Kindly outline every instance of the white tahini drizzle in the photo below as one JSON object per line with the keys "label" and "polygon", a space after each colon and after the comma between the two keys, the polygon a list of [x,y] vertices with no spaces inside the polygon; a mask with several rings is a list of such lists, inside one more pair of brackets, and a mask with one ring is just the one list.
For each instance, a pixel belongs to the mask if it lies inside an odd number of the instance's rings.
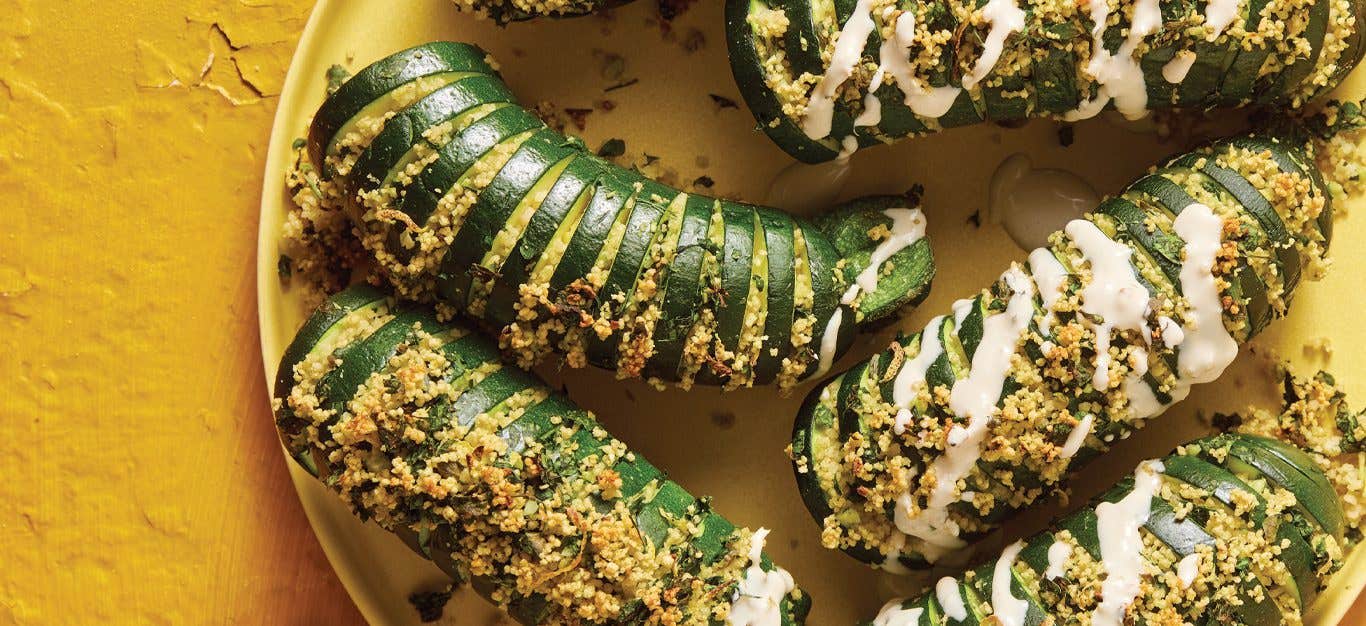
{"label": "white tahini drizzle", "polygon": [[917,395],[917,387],[925,383],[927,370],[944,352],[939,336],[939,330],[945,317],[941,315],[930,320],[921,334],[919,349],[915,357],[911,358],[902,365],[893,383],[893,404],[899,408],[894,425],[894,432],[899,435],[903,433],[913,416],[908,407]]}
{"label": "white tahini drizzle", "polygon": [[873,626],[916,626],[919,622],[923,609],[919,607],[907,608],[902,608],[903,599],[895,599],[887,603],[880,611],[873,622]]}
{"label": "white tahini drizzle", "polygon": [[1178,215],[1173,224],[1175,232],[1185,242],[1184,257],[1180,272],[1182,291],[1189,305],[1188,322],[1182,330],[1184,335],[1178,357],[1178,367],[1183,384],[1205,383],[1216,379],[1236,356],[1239,347],[1224,326],[1221,299],[1213,268],[1222,243],[1223,221],[1209,207],[1197,203],[1187,207]]}
{"label": "white tahini drizzle", "polygon": [[1029,605],[1028,601],[1014,597],[1011,588],[1013,563],[1024,546],[1023,541],[1016,541],[1004,549],[993,568],[991,602],[992,611],[1000,626],[1023,626]]}
{"label": "white tahini drizzle", "polygon": [[921,209],[895,208],[887,208],[882,213],[892,220],[889,231],[889,235],[878,244],[871,254],[867,265],[856,277],[854,282],[843,295],[842,303],[847,305],[852,304],[860,293],[870,293],[876,291],[882,267],[892,256],[924,238],[926,227],[926,219]]}
{"label": "white tahini drizzle", "polygon": [[1073,121],[1094,117],[1113,99],[1116,109],[1128,119],[1139,119],[1147,114],[1147,92],[1144,74],[1134,54],[1144,38],[1158,30],[1162,25],[1159,0],[1135,0],[1132,20],[1125,40],[1113,55],[1105,48],[1104,37],[1110,12],[1108,1],[1093,1],[1088,4],[1093,22],[1092,34],[1091,57],[1086,69],[1099,86],[1095,97],[1079,104],[1076,109],[1064,114],[1064,120]]}
{"label": "white tahini drizzle", "polygon": [[[854,121],[854,126],[873,126],[882,122],[881,102],[874,93],[883,85],[889,74],[903,93],[904,104],[917,116],[937,119],[950,109],[962,89],[952,86],[928,87],[919,80],[910,58],[909,48],[915,43],[916,23],[914,13],[904,11],[896,19],[891,37],[884,38],[879,48],[878,68],[873,75],[864,98],[864,110]],[[835,96],[839,87],[850,77],[869,36],[877,28],[871,16],[871,2],[860,0],[836,39],[836,45],[826,72],[813,90],[803,117],[803,130],[810,138],[819,139],[828,136],[831,130]]]}
{"label": "white tahini drizzle", "polygon": [[[1196,203],[1184,208],[1173,223],[1175,232],[1185,242],[1180,273],[1181,290],[1188,303],[1187,326],[1183,327],[1165,316],[1157,320],[1163,343],[1169,347],[1181,346],[1175,380],[1168,392],[1172,403],[1181,401],[1188,395],[1193,384],[1210,382],[1219,377],[1237,356],[1238,346],[1223,324],[1223,307],[1213,268],[1222,240],[1223,221],[1206,205]],[[1155,416],[1166,408],[1140,376],[1132,375],[1124,382],[1131,415],[1139,419]]]}
{"label": "white tahini drizzle", "polygon": [[1049,547],[1047,554],[1048,565],[1045,571],[1045,578],[1051,580],[1065,576],[1067,563],[1072,553],[1073,549],[1071,545],[1064,541],[1060,540],[1055,540]]}
{"label": "white tahini drizzle", "polygon": [[964,543],[958,536],[958,526],[950,519],[948,507],[960,498],[957,493],[957,482],[968,473],[980,457],[990,419],[995,410],[1019,340],[1033,316],[1034,282],[1018,265],[1013,265],[1002,277],[1012,292],[1004,312],[991,315],[984,320],[982,339],[973,356],[967,376],[955,382],[951,392],[949,406],[955,415],[967,419],[967,424],[955,424],[948,433],[945,451],[931,463],[936,477],[936,485],[923,509],[915,510],[909,492],[898,498],[894,513],[895,523],[902,532],[922,540],[925,544],[922,553],[932,562],[950,550],[962,547]]}
{"label": "white tahini drizzle", "polygon": [[816,378],[822,376],[831,369],[838,346],[838,334],[842,321],[844,307],[837,307],[825,325],[818,353],[819,358],[817,371],[810,376]]}
{"label": "white tahini drizzle", "polygon": [[1177,564],[1177,575],[1182,589],[1189,588],[1196,578],[1199,572],[1200,560],[1200,556],[1198,552],[1194,552],[1183,557]]}
{"label": "white tahini drizzle", "polygon": [[769,531],[761,527],[753,533],[749,554],[750,564],[733,597],[727,621],[730,626],[779,626],[782,622],[781,602],[794,588],[794,581],[790,574],[781,568],[775,567],[773,571],[764,571],[761,566],[762,551]]}
{"label": "white tahini drizzle", "polygon": [[1069,434],[1060,452],[1062,458],[1071,458],[1077,453],[1092,429],[1094,421],[1094,415],[1087,413],[1072,430]]}
{"label": "white tahini drizzle", "polygon": [[[871,254],[868,266],[862,270],[840,299],[844,306],[852,305],[860,293],[875,291],[882,266],[892,256],[924,237],[926,222],[922,210],[902,208],[887,208],[882,212],[892,220],[888,237],[880,242]],[[819,360],[818,369],[811,377],[817,377],[829,371],[833,363],[838,344],[838,332],[842,322],[844,307],[838,307],[827,322],[823,332],[818,354]]]}
{"label": "white tahini drizzle", "polygon": [[1211,41],[1219,36],[1239,15],[1240,0],[1211,0],[1206,4],[1205,15],[1205,22],[1215,31],[1207,37]]}
{"label": "white tahini drizzle", "polygon": [[[1049,249],[1040,247],[1033,250],[1028,257],[1028,264],[1032,275],[1036,283],[1045,314],[1039,323],[1039,331],[1047,337],[1055,318],[1054,306],[1062,296],[1067,283],[1068,273],[1066,269]],[[1045,353],[1049,352],[1052,346],[1051,342],[1046,341],[1042,348]]]}
{"label": "white tahini drizzle", "polygon": [[938,580],[935,586],[936,599],[944,610],[945,615],[957,621],[964,621],[967,616],[966,606],[956,578],[946,576]]}
{"label": "white tahini drizzle", "polygon": [[1016,0],[990,0],[981,9],[982,15],[991,25],[980,54],[971,71],[963,76],[961,82],[964,89],[971,89],[987,76],[996,65],[1003,51],[1005,41],[1010,35],[1024,29],[1026,13],[1016,4]]}
{"label": "white tahini drizzle", "polygon": [[1184,330],[1173,320],[1167,316],[1159,316],[1158,321],[1158,328],[1160,332],[1163,343],[1168,347],[1177,347],[1183,343],[1185,335]]}
{"label": "white tahini drizzle", "polygon": [[1127,608],[1140,593],[1143,560],[1140,529],[1149,519],[1152,500],[1159,488],[1164,467],[1160,461],[1145,461],[1135,472],[1133,490],[1118,502],[1105,502],[1096,507],[1097,531],[1100,542],[1101,561],[1105,574],[1101,589],[1101,601],[1091,616],[1094,626],[1122,626]]}
{"label": "white tahini drizzle", "polygon": [[1074,220],[1066,226],[1065,231],[1090,265],[1091,279],[1082,291],[1081,306],[1083,312],[1100,317],[1103,321],[1098,324],[1087,322],[1094,330],[1097,356],[1092,382],[1095,388],[1103,391],[1110,386],[1109,366],[1111,361],[1109,351],[1111,331],[1127,329],[1139,331],[1145,341],[1150,337],[1146,317],[1149,312],[1151,294],[1137,279],[1130,261],[1133,249],[1111,239],[1092,223],[1085,220]]}
{"label": "white tahini drizzle", "polygon": [[836,37],[834,50],[825,73],[814,87],[808,101],[802,124],[804,134],[813,139],[823,139],[831,133],[835,97],[840,86],[850,78],[869,36],[876,28],[870,12],[871,0],[858,0],[852,14]]}
{"label": "white tahini drizzle", "polygon": [[1063,227],[1069,220],[1079,217],[1095,208],[1101,198],[1086,181],[1069,171],[1050,168],[1034,168],[1030,157],[1023,153],[1016,153],[1003,160],[991,177],[987,214],[990,221],[1001,225],[1021,249],[1029,250],[1046,245],[1049,235]]}
{"label": "white tahini drizzle", "polygon": [[889,538],[889,551],[885,553],[883,561],[874,567],[880,570],[893,574],[901,576],[909,575],[911,571],[906,565],[902,563],[900,558],[903,554],[903,549],[906,539],[905,535],[894,535]]}
{"label": "white tahini drizzle", "polygon": [[1193,51],[1189,50],[1181,50],[1174,55],[1174,57],[1163,66],[1162,71],[1163,78],[1169,83],[1174,84],[1179,84],[1183,82],[1191,69],[1197,57]]}

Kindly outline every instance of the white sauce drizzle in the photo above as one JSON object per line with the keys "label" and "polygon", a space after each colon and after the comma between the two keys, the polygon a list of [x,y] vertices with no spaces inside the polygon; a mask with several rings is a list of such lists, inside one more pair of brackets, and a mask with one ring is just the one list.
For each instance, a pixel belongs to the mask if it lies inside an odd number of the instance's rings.
{"label": "white sauce drizzle", "polygon": [[957,621],[964,621],[967,616],[967,610],[957,580],[947,576],[938,580],[935,586],[936,599],[944,610],[945,615]]}
{"label": "white sauce drizzle", "polygon": [[[876,247],[870,257],[869,265],[859,274],[841,298],[842,305],[851,305],[860,293],[875,291],[882,265],[894,255],[924,237],[926,221],[920,209],[890,208],[883,211],[892,221],[889,236]],[[834,312],[825,327],[819,347],[819,364],[817,372],[811,377],[817,377],[829,371],[833,363],[838,343],[838,333],[842,320],[844,308],[839,306]]]}
{"label": "white sauce drizzle", "polygon": [[1125,40],[1113,55],[1105,48],[1104,37],[1110,12],[1108,1],[1093,1],[1089,3],[1093,24],[1092,33],[1091,58],[1086,69],[1098,85],[1097,94],[1091,99],[1080,103],[1076,109],[1063,115],[1064,120],[1073,121],[1095,117],[1112,99],[1116,109],[1126,118],[1134,121],[1147,115],[1147,90],[1144,74],[1134,54],[1144,38],[1158,30],[1162,25],[1159,0],[1135,0],[1132,20]]}
{"label": "white sauce drizzle", "polygon": [[991,24],[980,55],[970,72],[964,75],[961,80],[962,88],[972,89],[992,71],[1002,54],[1005,40],[1012,34],[1023,29],[1026,15],[1018,6],[1014,0],[990,0],[981,9],[982,17]]}
{"label": "white sauce drizzle", "polygon": [[[909,48],[914,44],[916,36],[915,14],[904,12],[898,16],[893,28],[893,36],[882,40],[879,50],[878,67],[871,79],[864,101],[864,111],[853,121],[856,127],[878,125],[882,119],[881,102],[874,93],[882,86],[890,73],[903,95],[903,102],[915,115],[935,119],[947,113],[962,90],[954,86],[927,87],[917,78],[915,69],[910,60]],[[877,27],[871,17],[871,2],[860,0],[836,39],[836,43],[829,67],[811,94],[803,118],[803,130],[812,139],[827,137],[831,131],[835,96],[839,87],[851,76],[868,38]]]}
{"label": "white sauce drizzle", "polygon": [[1100,542],[1101,561],[1105,574],[1101,589],[1101,600],[1092,615],[1092,624],[1096,626],[1122,626],[1127,609],[1140,592],[1143,560],[1140,529],[1149,519],[1152,500],[1161,482],[1161,473],[1165,469],[1160,461],[1145,461],[1135,472],[1133,490],[1118,502],[1104,502],[1096,507],[1097,531]]}
{"label": "white sauce drizzle", "polygon": [[730,626],[779,626],[782,622],[781,601],[795,588],[792,576],[785,570],[775,567],[773,571],[764,571],[761,566],[762,551],[769,531],[761,527],[753,533],[749,554],[750,564],[733,597],[727,621]]}
{"label": "white sauce drizzle", "polygon": [[1066,226],[1065,231],[1090,265],[1091,279],[1081,293],[1081,307],[1084,312],[1101,317],[1100,324],[1084,321],[1094,330],[1097,356],[1092,383],[1097,390],[1105,390],[1111,385],[1109,372],[1111,360],[1109,350],[1112,331],[1130,329],[1139,331],[1146,342],[1150,338],[1146,317],[1149,311],[1150,293],[1137,279],[1130,261],[1132,249],[1111,239],[1092,223],[1085,220],[1074,220]]}
{"label": "white sauce drizzle", "polygon": [[1029,606],[1028,601],[1014,597],[1011,589],[1013,564],[1024,545],[1023,541],[1016,541],[1004,549],[993,568],[992,581],[991,606],[993,614],[1000,626],[1023,626]]}
{"label": "white sauce drizzle", "polygon": [[[1029,268],[1038,288],[1045,314],[1039,322],[1039,330],[1042,335],[1049,336],[1052,325],[1056,318],[1054,307],[1063,294],[1067,283],[1068,273],[1066,269],[1056,258],[1049,249],[1040,247],[1033,250],[1028,257]],[[1051,352],[1053,345],[1051,341],[1044,341],[1041,347],[1044,353]]]}
{"label": "white sauce drizzle", "polygon": [[991,177],[987,214],[990,221],[1001,225],[1007,233],[1022,249],[1029,250],[1046,245],[1049,235],[1063,227],[1067,222],[1092,210],[1099,204],[1100,197],[1088,183],[1069,171],[1050,168],[1034,168],[1030,157],[1023,153],[1016,153],[1003,160]]}
{"label": "white sauce drizzle", "polygon": [[1055,540],[1050,546],[1047,552],[1047,556],[1048,564],[1044,574],[1046,579],[1051,580],[1065,576],[1067,563],[1073,551],[1073,547],[1064,541],[1060,540]]}
{"label": "white sauce drizzle", "polygon": [[849,79],[867,41],[876,26],[870,13],[871,0],[858,0],[855,9],[835,39],[835,45],[828,68],[811,93],[802,122],[803,132],[812,139],[823,139],[831,133],[835,97],[840,86]]}
{"label": "white sauce drizzle", "polygon": [[[955,424],[948,433],[946,450],[931,463],[937,480],[924,509],[914,510],[909,492],[898,498],[894,513],[895,523],[902,532],[922,540],[925,545],[922,553],[932,563],[948,551],[966,545],[960,538],[957,524],[950,518],[948,506],[961,498],[957,493],[957,482],[968,473],[980,457],[990,418],[995,411],[1019,339],[1033,317],[1034,284],[1029,276],[1015,264],[1002,277],[1012,292],[1004,312],[991,315],[984,320],[982,340],[973,356],[968,375],[954,383],[949,404],[955,416],[967,418],[967,424]],[[968,307],[955,302],[955,316],[962,308],[964,316]]]}
{"label": "white sauce drizzle", "polygon": [[819,349],[819,357],[818,370],[809,377],[814,378],[821,376],[830,370],[833,364],[838,342],[838,332],[842,322],[844,307],[837,307],[832,315],[825,325]]}
{"label": "white sauce drizzle", "polygon": [[878,244],[871,254],[868,264],[856,277],[853,285],[847,290],[842,299],[843,304],[852,304],[860,292],[869,293],[876,291],[882,266],[894,255],[924,238],[926,227],[926,219],[921,209],[889,208],[882,212],[893,221],[889,229],[889,235]]}
{"label": "white sauce drizzle", "polygon": [[903,600],[897,599],[888,602],[880,611],[873,622],[873,626],[914,626],[918,624],[923,611],[921,607],[901,608]]}
{"label": "white sauce drizzle", "polygon": [[1206,4],[1205,15],[1205,21],[1214,31],[1207,39],[1213,42],[1239,15],[1240,0],[1211,0]]}
{"label": "white sauce drizzle", "polygon": [[1163,78],[1169,83],[1174,84],[1179,84],[1183,82],[1196,60],[1197,56],[1192,50],[1181,50],[1175,54],[1173,58],[1164,65],[1162,71]]}
{"label": "white sauce drizzle", "polygon": [[1065,441],[1060,453],[1063,458],[1071,458],[1077,453],[1092,429],[1094,422],[1094,415],[1087,413],[1072,430]]}
{"label": "white sauce drizzle", "polygon": [[1164,345],[1174,348],[1180,345],[1184,342],[1185,333],[1179,324],[1167,316],[1160,316],[1158,319],[1158,327]]}
{"label": "white sauce drizzle", "polygon": [[1178,367],[1183,384],[1189,384],[1210,382],[1219,376],[1237,355],[1238,346],[1224,326],[1221,299],[1213,268],[1222,243],[1223,221],[1209,207],[1197,203],[1186,207],[1177,217],[1172,226],[1185,243],[1180,278],[1183,293],[1189,305],[1190,324],[1182,329],[1184,335],[1178,357]]}
{"label": "white sauce drizzle", "polygon": [[926,374],[929,368],[943,353],[943,347],[939,338],[939,330],[945,317],[941,315],[930,320],[921,334],[920,345],[916,356],[904,363],[893,382],[893,404],[899,408],[893,429],[896,434],[903,434],[913,415],[908,406],[915,400],[918,387],[926,383]]}
{"label": "white sauce drizzle", "polygon": [[1189,588],[1195,580],[1199,572],[1200,562],[1200,556],[1198,552],[1194,552],[1184,557],[1178,562],[1177,569],[1177,575],[1183,589]]}
{"label": "white sauce drizzle", "polygon": [[974,299],[970,298],[963,298],[957,300],[951,305],[951,309],[954,315],[955,328],[961,328],[964,321],[968,315],[973,311]]}

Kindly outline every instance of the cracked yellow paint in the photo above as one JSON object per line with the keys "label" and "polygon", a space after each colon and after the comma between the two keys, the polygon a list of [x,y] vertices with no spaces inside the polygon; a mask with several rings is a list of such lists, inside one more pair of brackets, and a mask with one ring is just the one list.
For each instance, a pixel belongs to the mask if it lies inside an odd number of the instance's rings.
{"label": "cracked yellow paint", "polygon": [[0,624],[337,624],[361,622],[304,521],[275,440],[260,372],[253,272],[259,192],[270,122],[290,54],[309,10],[308,0],[149,0],[140,2],[0,0],[0,194],[7,206],[0,214],[0,380],[7,382],[0,406]]}

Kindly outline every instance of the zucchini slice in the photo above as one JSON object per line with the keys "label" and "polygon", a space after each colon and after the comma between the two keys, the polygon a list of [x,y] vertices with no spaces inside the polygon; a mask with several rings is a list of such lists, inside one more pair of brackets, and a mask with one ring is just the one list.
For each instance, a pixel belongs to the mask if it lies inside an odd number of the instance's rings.
{"label": "zucchini slice", "polygon": [[311,160],[316,164],[325,163],[325,157],[336,153],[338,141],[346,135],[352,125],[371,115],[381,114],[385,107],[395,104],[395,94],[400,95],[405,86],[414,85],[424,78],[438,78],[430,90],[471,74],[498,75],[487,61],[487,54],[476,46],[453,42],[432,42],[412,47],[391,55],[365,68],[342,83],[334,93],[330,94],[315,114],[308,133],[308,147]]}
{"label": "zucchini slice", "polygon": [[[899,338],[892,346],[811,391],[797,423],[810,424],[819,405],[812,398],[834,397],[843,468],[830,473],[860,477],[845,489],[877,494],[873,499],[844,496],[830,512],[820,505],[810,511],[831,537],[879,537],[872,553],[900,552],[926,562],[945,556],[945,546],[966,542],[998,526],[1018,510],[1058,487],[1071,473],[1183,397],[1193,384],[1212,380],[1233,360],[1239,347],[1285,311],[1296,284],[1283,268],[1314,264],[1327,240],[1320,210],[1332,213],[1326,188],[1303,165],[1309,158],[1292,145],[1258,137],[1219,141],[1167,162],[1050,239],[1050,245],[1031,254],[1029,268],[1011,267],[995,285],[957,303],[922,333]],[[1277,475],[1330,537],[1342,532],[1342,519],[1310,495],[1326,486],[1286,470]],[[1306,458],[1285,458],[1248,444],[1237,448],[1254,469],[1304,465]],[[1287,197],[1262,193],[1289,183],[1302,191]],[[836,246],[843,240],[839,229],[827,229]],[[887,521],[895,522],[898,532],[884,532]],[[860,256],[845,251],[846,264]]]}
{"label": "zucchini slice", "polygon": [[[1219,459],[1234,460],[1234,456],[1210,455],[1205,451],[1260,447],[1280,456],[1305,455],[1289,444],[1251,435],[1230,433],[1191,442],[1164,459],[1147,462],[1134,474],[1081,509],[1054,522],[1051,528],[1008,549],[1002,556],[970,570],[957,586],[967,600],[968,622],[1015,624],[1068,623],[1089,619],[1116,623],[1127,615],[1163,615],[1186,623],[1211,624],[1229,621],[1256,626],[1298,623],[1312,598],[1342,562],[1342,554],[1333,555],[1318,569],[1308,562],[1303,541],[1294,525],[1267,523],[1267,501],[1284,501],[1274,476],[1250,469],[1245,482]],[[924,596],[890,601],[874,623],[885,626],[920,625],[936,594],[927,592]],[[1291,502],[1313,497],[1341,515],[1343,503],[1313,460],[1293,469],[1313,477],[1314,489],[1291,494]],[[1009,579],[1009,599],[992,586]],[[1314,541],[1323,540],[1323,530],[1311,532]],[[959,623],[951,619],[942,623],[937,617],[928,624]]]}
{"label": "zucchini slice", "polygon": [[[464,327],[439,321],[431,307],[395,304],[370,286],[345,290],[321,306],[286,352],[284,385],[275,391],[282,439],[294,457],[308,460],[311,470],[358,514],[397,534],[414,549],[507,610],[518,623],[646,624],[667,614],[690,623],[713,623],[728,610],[758,611],[785,626],[802,624],[811,600],[761,552],[764,533],[737,528],[603,430],[592,416],[524,370],[500,362],[497,345]],[[667,590],[680,584],[699,593],[675,595]],[[540,574],[532,586],[521,575],[529,568]],[[592,588],[591,605],[584,605],[584,588]],[[592,559],[582,558],[591,541],[595,547]],[[642,573],[625,580],[619,571]]]}
{"label": "zucchini slice", "polygon": [[[1361,60],[1363,0],[1317,0],[1287,4],[1258,0],[1239,2],[1227,23],[1211,22],[1204,2],[1154,2],[1148,11],[1156,14],[1135,25],[1135,3],[1041,5],[1013,0],[834,1],[830,27],[809,26],[814,1],[727,0],[727,38],[734,77],[761,130],[795,159],[815,163],[847,156],[854,150],[942,129],[983,122],[1013,123],[1040,116],[1076,122],[1113,107],[1132,119],[1146,115],[1151,109],[1233,107],[1256,103],[1298,105],[1333,88]],[[829,130],[824,136],[808,136],[802,129]]]}
{"label": "zucchini slice", "polygon": [[[933,262],[921,227],[890,251],[869,228],[897,229],[891,211],[912,212],[905,198],[885,198],[873,203],[884,215],[859,215],[871,209],[847,209],[822,224],[840,230],[838,247],[828,232],[771,209],[687,194],[600,159],[579,142],[552,130],[516,102],[481,50],[472,46],[429,44],[377,62],[346,83],[323,105],[313,129],[319,146],[316,167],[330,163],[344,197],[326,197],[354,221],[363,244],[400,297],[444,305],[443,314],[465,313],[483,322],[518,365],[527,367],[556,351],[573,367],[589,364],[616,370],[619,376],[690,385],[697,381],[733,388],[772,383],[787,389],[833,361],[851,345],[855,329],[920,301],[933,275]],[[822,37],[820,27],[838,6],[825,1],[817,7],[793,1],[781,8],[808,16],[803,39]],[[870,274],[868,294],[841,305],[847,287],[835,273],[838,268]]]}

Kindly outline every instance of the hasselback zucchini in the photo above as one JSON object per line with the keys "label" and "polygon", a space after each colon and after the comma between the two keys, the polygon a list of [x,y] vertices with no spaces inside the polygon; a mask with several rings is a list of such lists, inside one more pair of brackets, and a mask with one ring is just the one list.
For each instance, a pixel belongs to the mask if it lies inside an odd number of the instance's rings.
{"label": "hasselback zucchini", "polygon": [[359,517],[379,523],[458,580],[465,580],[522,624],[801,624],[811,601],[762,551],[765,533],[739,529],[605,432],[590,414],[525,371],[502,362],[496,344],[466,327],[440,322],[431,307],[400,303],[372,288],[361,285],[332,296],[308,319],[284,354],[274,387],[278,428],[289,454],[338,494]]}
{"label": "hasselback zucchini", "polygon": [[1227,433],[1191,442],[1164,459],[1144,462],[1133,474],[1079,511],[1056,521],[1049,530],[1008,546],[999,557],[962,575],[940,579],[931,593],[889,602],[871,624],[879,626],[927,626],[995,623],[1005,626],[1088,623],[1097,626],[1129,624],[1241,624],[1247,626],[1297,625],[1329,577],[1341,567],[1346,549],[1360,539],[1359,527],[1345,528],[1346,513],[1338,490],[1317,458],[1286,442],[1247,434]]}
{"label": "hasselback zucchini", "polygon": [[1285,313],[1298,282],[1321,274],[1333,217],[1329,195],[1305,147],[1254,134],[1220,141],[1172,159],[1051,237],[1049,245],[1031,252],[1025,265],[1014,264],[993,286],[955,304],[949,313],[933,318],[923,331],[897,339],[887,349],[813,389],[795,423],[791,453],[804,502],[824,528],[823,541],[869,563],[894,569],[925,566],[996,527],[1003,518],[1054,489],[1067,473],[1184,397],[1192,384],[1213,381],[1232,360],[1242,344]]}
{"label": "hasselback zucchini", "polygon": [[813,223],[775,210],[675,190],[597,157],[580,142],[553,131],[516,102],[482,50],[466,44],[436,42],[396,53],[358,72],[325,100],[313,120],[306,145],[317,174],[295,173],[300,178],[312,177],[324,208],[349,212],[364,245],[402,298],[439,301],[442,314],[467,313],[497,332],[501,346],[525,366],[556,350],[573,366],[589,363],[631,376],[690,385],[696,381],[737,387],[775,382],[784,388],[828,366],[849,345],[856,326],[923,299],[934,271],[922,215],[900,196],[856,200]]}
{"label": "hasselback zucchini", "polygon": [[500,24],[516,21],[522,21],[540,17],[574,17],[625,4],[631,0],[453,0],[457,9],[494,20]]}
{"label": "hasselback zucchini", "polygon": [[745,100],[769,137],[794,157],[807,162],[826,161],[868,146],[982,121],[1014,121],[1032,117],[1052,117],[1071,121],[1091,117],[1110,106],[1133,120],[1157,108],[1203,108],[1252,104],[1297,105],[1334,87],[1362,57],[1361,0],[1116,0],[1104,2],[1044,2],[1008,0],[727,0],[727,38],[732,69]]}

